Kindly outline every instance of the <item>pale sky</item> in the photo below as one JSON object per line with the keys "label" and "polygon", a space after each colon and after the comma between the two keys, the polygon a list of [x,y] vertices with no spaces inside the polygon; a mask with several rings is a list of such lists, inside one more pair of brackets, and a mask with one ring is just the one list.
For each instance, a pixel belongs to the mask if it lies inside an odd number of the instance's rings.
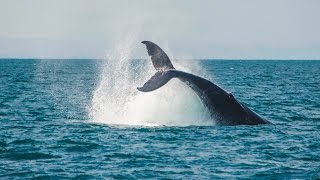
{"label": "pale sky", "polygon": [[23,57],[46,58],[106,58],[106,54],[116,46],[120,45],[128,34],[133,34],[137,48],[131,54],[131,58],[148,58],[141,40],[151,40],[158,44],[172,56],[185,58],[246,59],[320,59],[320,0],[189,0],[166,0],[162,1],[148,0],[117,0],[112,1],[106,0],[0,0],[0,58],[14,57],[19,58]]}

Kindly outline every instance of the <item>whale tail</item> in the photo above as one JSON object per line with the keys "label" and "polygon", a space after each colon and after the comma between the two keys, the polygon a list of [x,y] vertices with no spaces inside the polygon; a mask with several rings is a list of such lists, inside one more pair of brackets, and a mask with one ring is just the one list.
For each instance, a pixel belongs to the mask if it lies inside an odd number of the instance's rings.
{"label": "whale tail", "polygon": [[142,87],[140,87],[136,88],[140,91],[144,92],[148,92],[153,91],[161,87],[171,80],[174,77],[170,70],[167,70],[163,71],[159,71],[154,74]]}
{"label": "whale tail", "polygon": [[148,55],[151,56],[151,60],[153,64],[153,65],[157,71],[162,71],[171,69],[175,69],[166,53],[157,45],[155,43],[148,41],[142,41],[143,44],[145,44],[148,51]]}
{"label": "whale tail", "polygon": [[145,44],[148,51],[148,55],[151,56],[151,60],[154,67],[157,71],[142,87],[140,87],[136,88],[140,91],[144,92],[148,92],[153,91],[161,87],[166,84],[169,80],[173,78],[173,73],[170,73],[170,70],[174,70],[175,69],[166,53],[157,45],[155,43],[148,41],[142,41],[143,44]]}

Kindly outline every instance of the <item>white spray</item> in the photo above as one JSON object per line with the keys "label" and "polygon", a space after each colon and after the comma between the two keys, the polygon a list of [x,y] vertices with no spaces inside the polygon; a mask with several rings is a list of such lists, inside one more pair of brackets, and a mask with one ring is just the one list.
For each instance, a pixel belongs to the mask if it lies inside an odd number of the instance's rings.
{"label": "white spray", "polygon": [[[157,90],[147,93],[139,92],[136,87],[142,86],[144,82],[148,80],[156,71],[152,66],[151,61],[138,61],[142,64],[134,65],[132,60],[128,59],[135,46],[143,45],[137,39],[137,34],[133,33],[129,33],[125,40],[116,47],[108,57],[104,64],[101,73],[100,81],[96,89],[93,93],[92,104],[90,110],[91,121],[97,123],[146,126],[177,126],[200,125],[212,125],[215,123],[211,119],[206,109],[202,104],[200,100],[190,88],[182,82],[176,79],[171,80],[169,83]],[[175,68],[189,72],[193,69],[200,70],[194,61],[190,61],[188,66],[174,62]]]}

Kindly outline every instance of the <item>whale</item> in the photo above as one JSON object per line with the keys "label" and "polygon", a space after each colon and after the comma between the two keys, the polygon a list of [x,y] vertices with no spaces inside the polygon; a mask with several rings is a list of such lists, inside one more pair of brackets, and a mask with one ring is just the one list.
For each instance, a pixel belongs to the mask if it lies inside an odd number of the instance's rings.
{"label": "whale", "polygon": [[207,109],[210,114],[211,119],[215,122],[216,125],[225,126],[248,125],[273,124],[260,116],[255,112],[247,107],[244,103],[239,102],[231,93],[229,93],[214,83],[204,78],[187,72],[176,70],[167,55],[159,46],[154,43],[150,41],[142,41],[143,44],[145,44],[153,65],[157,72],[147,81],[146,81],[142,87],[138,87],[137,89],[142,92],[150,92],[158,89],[163,86],[167,83],[174,78],[178,79],[183,82],[192,89],[195,93],[200,99],[202,103]]}

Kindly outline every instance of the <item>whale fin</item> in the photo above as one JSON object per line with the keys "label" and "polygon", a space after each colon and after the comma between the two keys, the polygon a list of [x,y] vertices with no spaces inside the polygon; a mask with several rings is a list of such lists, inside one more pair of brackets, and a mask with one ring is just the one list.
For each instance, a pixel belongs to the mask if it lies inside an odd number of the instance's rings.
{"label": "whale fin", "polygon": [[162,71],[164,72],[159,71],[157,72],[141,87],[136,88],[140,91],[144,92],[148,92],[153,91],[161,87],[166,84],[169,80],[173,78],[172,73],[170,73],[167,71]]}
{"label": "whale fin", "polygon": [[148,51],[148,55],[151,56],[151,60],[153,64],[153,65],[157,71],[162,71],[170,69],[175,69],[166,53],[157,45],[155,43],[148,41],[142,41],[141,43],[145,44]]}

